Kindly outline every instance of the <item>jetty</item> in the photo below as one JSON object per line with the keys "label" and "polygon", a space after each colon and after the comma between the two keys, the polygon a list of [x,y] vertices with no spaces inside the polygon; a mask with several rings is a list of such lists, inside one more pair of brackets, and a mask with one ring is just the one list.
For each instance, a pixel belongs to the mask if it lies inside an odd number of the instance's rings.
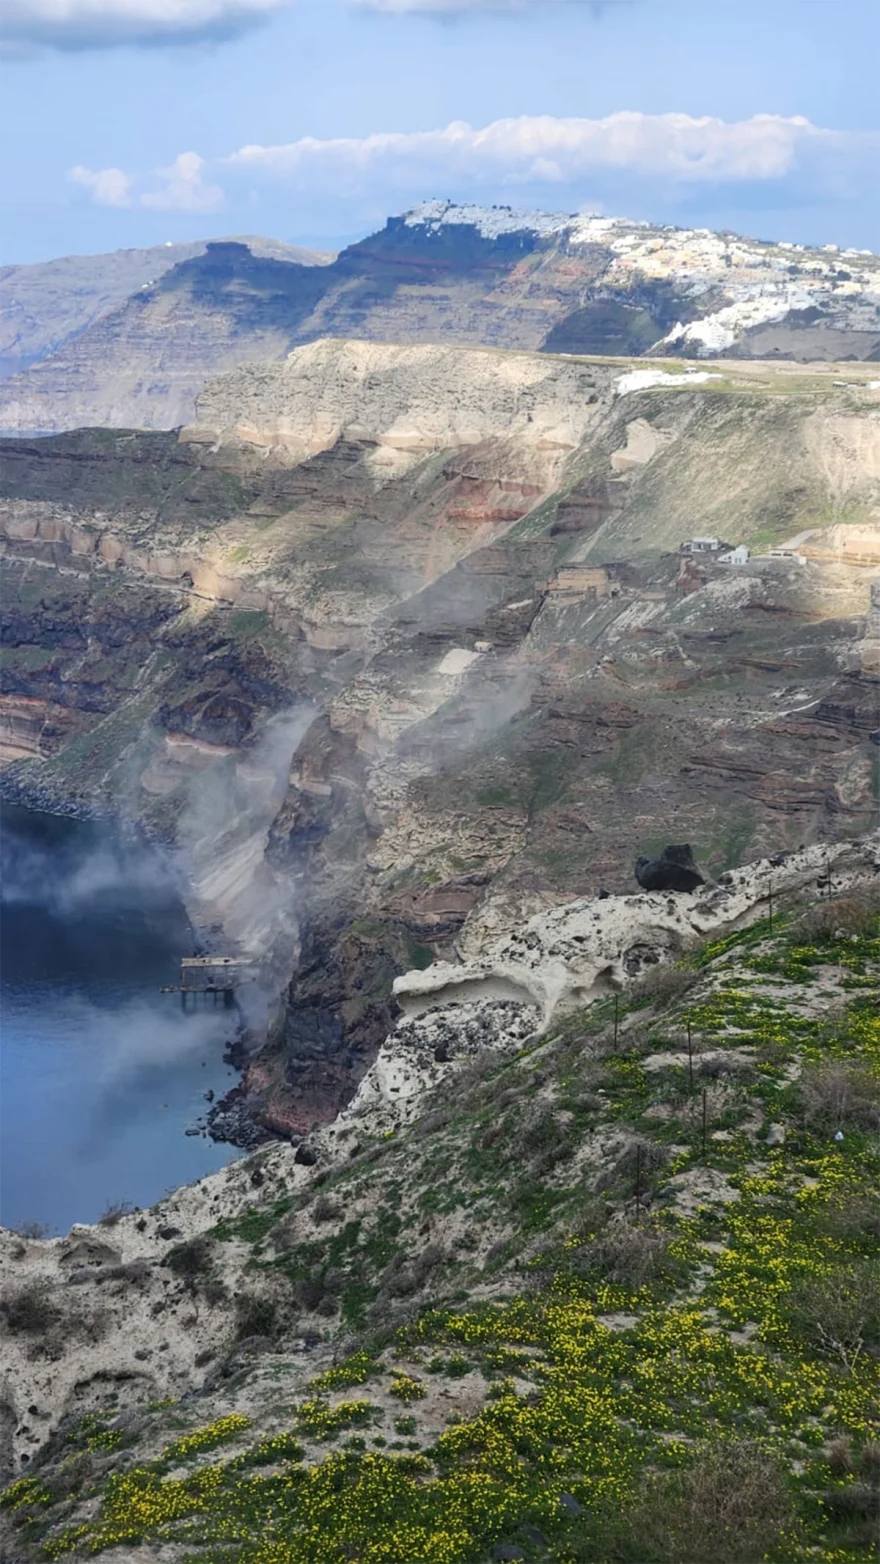
{"label": "jetty", "polygon": [[180,993],[182,1008],[186,1008],[188,996],[213,995],[215,1005],[222,994],[224,1004],[230,1007],[234,1004],[236,989],[253,980],[254,961],[242,957],[214,955],[210,956],[182,958],[180,962],[180,980],[178,984],[162,986],[161,993]]}

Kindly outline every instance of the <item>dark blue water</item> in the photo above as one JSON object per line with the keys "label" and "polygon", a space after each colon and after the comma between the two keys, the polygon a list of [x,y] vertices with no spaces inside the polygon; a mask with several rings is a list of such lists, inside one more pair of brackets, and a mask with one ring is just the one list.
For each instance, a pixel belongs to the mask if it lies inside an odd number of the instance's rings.
{"label": "dark blue water", "polygon": [[0,817],[0,1220],[6,1227],[36,1220],[61,1233],[76,1221],[95,1221],[111,1202],[149,1205],[170,1189],[200,1177],[230,1161],[231,1149],[183,1133],[207,1107],[204,1092],[228,1090],[235,1078],[221,1056],[235,1025],[234,1013],[210,1009],[182,1014],[177,996],[159,994],[160,986],[177,981],[179,957],[193,950],[193,937],[171,873],[158,855],[104,823],[66,821],[4,805]]}

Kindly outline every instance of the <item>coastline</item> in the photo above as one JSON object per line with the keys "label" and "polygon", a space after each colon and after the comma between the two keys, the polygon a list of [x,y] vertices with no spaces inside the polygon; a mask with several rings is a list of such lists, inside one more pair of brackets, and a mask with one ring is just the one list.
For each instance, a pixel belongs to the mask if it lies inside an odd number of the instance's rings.
{"label": "coastline", "polygon": [[[144,822],[101,805],[93,799],[73,797],[59,789],[46,787],[45,783],[6,768],[0,771],[0,814],[5,805],[51,819],[105,823],[125,839],[152,853],[160,853],[184,908],[193,952],[204,955],[223,947],[217,923],[203,927],[193,918],[193,901],[180,870],[171,857],[175,845],[166,838],[151,833]],[[248,1110],[248,1094],[243,1077],[249,1060],[261,1049],[267,1038],[246,1019],[237,997],[235,1031],[223,1049],[223,1061],[237,1073],[235,1084],[211,1101],[208,1111],[184,1130],[184,1134],[200,1135],[218,1145],[224,1144],[246,1153],[281,1137],[261,1125]]]}

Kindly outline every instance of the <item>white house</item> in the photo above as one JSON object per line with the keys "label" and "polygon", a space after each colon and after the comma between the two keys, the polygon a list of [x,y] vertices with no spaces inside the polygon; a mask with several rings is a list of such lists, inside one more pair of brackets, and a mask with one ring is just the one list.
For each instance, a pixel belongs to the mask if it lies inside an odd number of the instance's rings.
{"label": "white house", "polygon": [[731,566],[738,566],[748,563],[750,556],[750,550],[744,545],[739,545],[719,555],[718,562],[719,564]]}

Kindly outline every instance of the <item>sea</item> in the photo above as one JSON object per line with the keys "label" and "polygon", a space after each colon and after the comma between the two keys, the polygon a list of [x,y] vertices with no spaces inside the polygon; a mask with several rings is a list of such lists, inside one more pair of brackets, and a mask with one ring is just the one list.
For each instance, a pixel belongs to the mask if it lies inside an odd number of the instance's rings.
{"label": "sea", "polygon": [[71,821],[5,804],[0,811],[0,1223],[7,1227],[37,1224],[49,1234],[65,1234],[73,1223],[92,1222],[122,1203],[145,1208],[171,1190],[217,1169],[239,1154],[229,1146],[184,1133],[208,1110],[208,1094],[222,1095],[236,1080],[222,1055],[238,1024],[235,1012],[191,1000],[185,1013],[177,996],[159,990],[178,981],[180,956],[193,953],[195,942],[172,865],[159,851],[107,821]]}

